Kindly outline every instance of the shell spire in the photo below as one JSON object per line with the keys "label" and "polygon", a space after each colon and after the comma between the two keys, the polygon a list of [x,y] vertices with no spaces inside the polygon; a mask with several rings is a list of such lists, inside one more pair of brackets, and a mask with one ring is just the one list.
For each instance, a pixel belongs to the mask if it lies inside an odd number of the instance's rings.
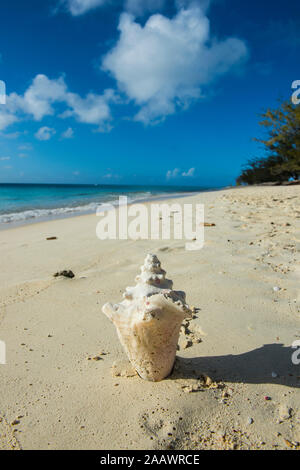
{"label": "shell spire", "polygon": [[173,282],[166,278],[166,272],[161,268],[161,264],[156,255],[149,254],[146,258],[144,264],[141,268],[141,274],[136,277],[136,287],[127,287],[121,303],[115,305],[107,304],[103,306],[103,313],[113,322],[116,327],[119,338],[131,363],[143,379],[153,381],[160,381],[170,374],[174,364],[181,325],[184,319],[192,316],[192,312],[186,303],[184,292],[172,290]]}

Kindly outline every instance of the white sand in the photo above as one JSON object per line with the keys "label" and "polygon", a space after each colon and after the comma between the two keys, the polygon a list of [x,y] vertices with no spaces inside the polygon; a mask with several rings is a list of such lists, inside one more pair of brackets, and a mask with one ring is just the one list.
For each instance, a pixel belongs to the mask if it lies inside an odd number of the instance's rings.
{"label": "white sand", "polygon": [[[182,241],[98,241],[95,232],[98,219],[92,215],[31,225],[0,232],[0,339],[7,345],[7,365],[0,365],[0,449],[111,449],[298,448],[300,441],[300,365],[293,365],[291,344],[300,337],[299,253],[300,243],[300,186],[285,187],[244,188],[202,194],[177,201],[205,203],[207,222],[215,222],[216,226],[205,229],[205,246],[201,251],[187,252]],[[181,348],[175,372],[169,379],[159,383],[144,382],[138,377],[114,377],[111,370],[114,362],[126,359],[113,326],[101,312],[101,306],[107,301],[119,301],[126,286],[132,285],[147,252],[156,253],[177,289],[186,290],[188,302],[201,310],[180,339]],[[76,275],[74,280],[53,278],[53,273],[63,269],[72,269]],[[45,241],[50,236],[59,237],[54,241]],[[212,378],[204,384],[204,374]]]}

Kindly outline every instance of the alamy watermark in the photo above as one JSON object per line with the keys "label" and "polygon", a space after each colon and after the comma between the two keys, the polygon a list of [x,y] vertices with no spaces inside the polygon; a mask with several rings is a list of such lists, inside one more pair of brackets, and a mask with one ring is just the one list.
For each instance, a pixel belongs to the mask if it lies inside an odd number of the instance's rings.
{"label": "alamy watermark", "polygon": [[111,204],[102,204],[97,210],[97,216],[101,218],[97,225],[96,231],[97,237],[101,240],[140,240],[186,240],[185,249],[189,251],[201,250],[204,245],[204,204],[187,204],[147,203],[149,204],[137,203],[128,205],[128,198],[122,195],[119,199],[119,205],[117,208]]}
{"label": "alamy watermark", "polygon": [[292,347],[293,349],[297,349],[296,350],[292,355],[292,363],[295,365],[300,365],[300,340],[297,340],[293,342]]}
{"label": "alamy watermark", "polygon": [[4,81],[0,80],[0,105],[5,105],[6,103],[6,85]]}
{"label": "alamy watermark", "polygon": [[5,342],[0,340],[0,365],[5,365],[6,363],[6,346]]}
{"label": "alamy watermark", "polygon": [[300,104],[300,80],[295,80],[292,84],[292,89],[294,89],[295,90],[293,94],[292,95],[292,102],[295,106],[296,105]]}

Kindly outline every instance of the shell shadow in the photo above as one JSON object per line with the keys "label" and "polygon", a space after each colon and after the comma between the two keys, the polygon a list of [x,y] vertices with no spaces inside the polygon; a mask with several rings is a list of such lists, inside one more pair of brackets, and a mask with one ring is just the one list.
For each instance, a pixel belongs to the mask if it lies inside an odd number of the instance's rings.
{"label": "shell shadow", "polygon": [[[266,344],[259,348],[242,354],[233,355],[187,358],[177,356],[174,371],[169,378],[174,380],[179,378],[186,379],[205,374],[212,378],[212,380],[217,381],[235,383],[262,384],[276,384],[296,388],[300,388],[300,365],[294,365],[292,361],[292,356],[295,350],[290,347],[286,347],[282,344]],[[276,373],[277,377],[272,377],[272,373]]]}

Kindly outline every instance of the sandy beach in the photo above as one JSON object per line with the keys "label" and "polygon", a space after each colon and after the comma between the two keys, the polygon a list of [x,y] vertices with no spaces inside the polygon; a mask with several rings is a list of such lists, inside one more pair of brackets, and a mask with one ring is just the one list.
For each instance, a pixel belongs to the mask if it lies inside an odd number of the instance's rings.
{"label": "sandy beach", "polygon": [[[300,365],[292,363],[292,343],[300,339],[300,258],[300,186],[239,188],[204,193],[171,201],[181,203],[205,203],[205,221],[216,225],[205,229],[205,245],[201,251],[185,251],[185,241],[156,241],[146,240],[100,241],[96,236],[97,216],[89,215],[29,225],[0,232],[0,340],[5,342],[7,350],[7,365],[0,365],[0,449],[300,449]],[[186,291],[188,304],[195,307],[195,318],[182,329],[174,372],[168,379],[158,383],[146,382],[134,374],[126,373],[125,356],[114,327],[100,310],[104,302],[119,302],[126,287],[132,285],[147,253],[156,253],[175,288]],[[75,279],[54,278],[52,274],[65,269],[73,270]]]}

